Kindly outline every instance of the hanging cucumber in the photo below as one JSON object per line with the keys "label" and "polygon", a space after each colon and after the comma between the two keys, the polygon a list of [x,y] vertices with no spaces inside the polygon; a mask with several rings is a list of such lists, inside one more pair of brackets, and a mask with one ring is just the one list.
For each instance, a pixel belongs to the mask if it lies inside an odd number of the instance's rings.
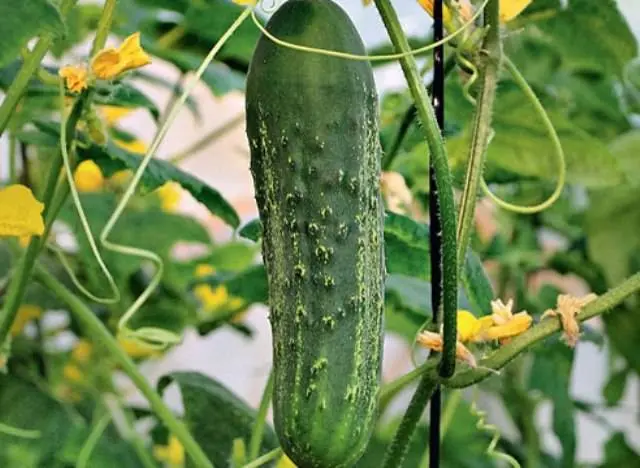
{"label": "hanging cucumber", "polygon": [[[351,467],[362,454],[373,430],[381,371],[384,291],[383,210],[379,189],[380,166],[377,97],[370,63],[293,50],[279,45],[263,36],[258,42],[248,74],[246,100],[247,130],[251,151],[251,168],[263,231],[263,255],[268,276],[274,356],[275,382],[273,399],[275,427],[284,451],[300,467]],[[296,44],[364,55],[364,45],[346,13],[330,0],[289,0],[273,15],[266,28],[277,37]]]}

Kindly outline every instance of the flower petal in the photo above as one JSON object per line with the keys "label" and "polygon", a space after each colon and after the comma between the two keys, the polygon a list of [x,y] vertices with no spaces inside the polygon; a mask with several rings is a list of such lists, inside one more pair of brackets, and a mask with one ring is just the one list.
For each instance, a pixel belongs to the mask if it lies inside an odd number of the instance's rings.
{"label": "flower petal", "polygon": [[579,340],[580,330],[579,323],[576,318],[577,315],[584,306],[598,297],[594,294],[589,294],[581,299],[570,295],[559,295],[557,301],[557,306],[556,310],[546,310],[542,317],[543,318],[550,316],[560,316],[563,331],[563,338],[567,345],[574,348]]}
{"label": "flower petal", "polygon": [[466,310],[458,310],[457,315],[457,321],[458,339],[462,342],[471,341],[476,335],[481,327],[481,322],[470,312]]}
{"label": "flower petal", "polygon": [[512,317],[510,320],[500,325],[496,325],[483,331],[482,336],[483,340],[488,341],[516,336],[524,332],[531,326],[533,319],[527,312],[520,312]]}
{"label": "flower petal", "polygon": [[58,75],[64,79],[66,88],[73,93],[79,93],[88,87],[87,78],[88,74],[87,70],[84,66],[79,65],[75,66],[66,66],[59,69]]}
{"label": "flower petal", "polygon": [[104,184],[104,177],[101,170],[93,160],[87,160],[80,163],[77,167],[74,173],[74,181],[79,192],[96,192],[101,190]]}
{"label": "flower petal", "polygon": [[98,52],[91,62],[92,72],[97,78],[107,80],[115,77],[122,72],[123,66],[121,62],[121,58],[119,53],[116,49],[108,48]]}
{"label": "flower petal", "polygon": [[499,4],[500,12],[499,11],[500,21],[503,23],[510,21],[519,15],[533,0],[500,0]]}
{"label": "flower petal", "polygon": [[151,63],[151,59],[142,48],[140,42],[140,32],[136,32],[126,38],[118,50],[120,54],[121,60],[124,65],[123,71],[141,67],[150,63]]}
{"label": "flower petal", "polygon": [[423,331],[418,335],[417,340],[418,344],[428,349],[436,351],[442,351],[443,344],[443,340],[440,334],[428,331]]}
{"label": "flower petal", "polygon": [[44,204],[36,200],[30,189],[23,185],[12,185],[0,190],[0,236],[11,236],[42,235],[44,231],[44,223],[41,214],[44,209]]}

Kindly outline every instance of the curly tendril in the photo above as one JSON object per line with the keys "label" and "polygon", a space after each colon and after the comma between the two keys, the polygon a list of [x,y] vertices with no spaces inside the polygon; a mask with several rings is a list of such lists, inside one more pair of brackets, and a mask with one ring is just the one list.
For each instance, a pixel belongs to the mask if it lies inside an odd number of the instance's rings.
{"label": "curly tendril", "polygon": [[482,13],[489,0],[485,0],[471,18],[458,29],[441,40],[432,43],[426,46],[415,49],[402,53],[374,55],[361,55],[326,49],[310,47],[292,43],[276,37],[267,30],[259,21],[254,11],[251,12],[252,19],[257,28],[269,39],[280,46],[295,50],[357,61],[381,61],[396,60],[407,56],[416,55],[429,51],[443,44],[447,43],[465,31],[469,26],[473,25],[475,21]]}
{"label": "curly tendril", "polygon": [[501,199],[491,192],[484,178],[481,179],[481,186],[486,195],[495,203],[499,206],[510,211],[522,214],[533,214],[544,210],[551,206],[560,196],[564,187],[566,179],[566,170],[565,155],[556,130],[547,113],[532,88],[511,60],[505,56],[503,62],[506,68],[512,76],[518,86],[525,95],[543,121],[544,126],[547,133],[550,138],[554,148],[554,154],[558,162],[559,174],[555,190],[547,200],[536,205],[528,206],[524,206],[516,205]]}

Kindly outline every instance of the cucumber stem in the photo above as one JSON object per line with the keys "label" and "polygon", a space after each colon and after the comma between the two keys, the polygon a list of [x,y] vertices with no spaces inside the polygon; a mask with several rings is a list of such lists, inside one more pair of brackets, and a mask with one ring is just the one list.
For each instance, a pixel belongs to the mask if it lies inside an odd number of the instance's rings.
{"label": "cucumber stem", "polygon": [[479,67],[479,81],[481,86],[478,97],[472,132],[467,169],[463,193],[459,208],[457,239],[457,259],[458,271],[462,270],[465,260],[465,256],[470,239],[473,223],[479,182],[482,176],[485,157],[492,131],[491,126],[493,105],[495,100],[496,90],[502,55],[502,48],[500,36],[499,9],[499,2],[495,0],[489,2],[484,12],[485,25],[489,27],[483,43],[483,52]]}

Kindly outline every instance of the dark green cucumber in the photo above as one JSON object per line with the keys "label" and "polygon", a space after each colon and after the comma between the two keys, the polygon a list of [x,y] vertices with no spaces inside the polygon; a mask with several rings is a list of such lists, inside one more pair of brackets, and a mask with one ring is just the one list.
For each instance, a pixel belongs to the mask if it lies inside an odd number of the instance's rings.
{"label": "dark green cucumber", "polygon": [[[379,189],[380,166],[377,97],[370,63],[296,51],[278,45],[263,36],[259,41],[248,73],[246,101],[247,130],[251,151],[251,168],[263,231],[263,255],[268,276],[275,369],[274,406],[275,428],[285,453],[301,468],[352,466],[363,453],[374,426],[381,371],[384,291],[383,210]],[[364,55],[363,43],[346,13],[330,0],[289,0],[273,16],[266,27],[274,36],[296,44]]]}

